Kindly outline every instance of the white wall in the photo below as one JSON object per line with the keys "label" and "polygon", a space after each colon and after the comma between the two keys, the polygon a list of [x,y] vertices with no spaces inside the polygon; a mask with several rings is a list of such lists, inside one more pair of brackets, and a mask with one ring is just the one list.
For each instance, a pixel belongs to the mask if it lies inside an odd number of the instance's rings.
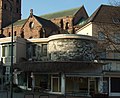
{"label": "white wall", "polygon": [[92,36],[92,24],[90,23],[86,25],[77,31],[77,34],[86,35]]}
{"label": "white wall", "polygon": [[0,44],[0,60],[1,62],[2,53],[2,49]]}

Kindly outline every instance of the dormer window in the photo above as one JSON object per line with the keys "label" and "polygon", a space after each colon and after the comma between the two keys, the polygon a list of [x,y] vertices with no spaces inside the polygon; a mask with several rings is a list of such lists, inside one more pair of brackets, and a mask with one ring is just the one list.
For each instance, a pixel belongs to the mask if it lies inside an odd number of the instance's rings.
{"label": "dormer window", "polygon": [[118,24],[120,24],[120,18],[112,18],[113,22],[113,23]]}

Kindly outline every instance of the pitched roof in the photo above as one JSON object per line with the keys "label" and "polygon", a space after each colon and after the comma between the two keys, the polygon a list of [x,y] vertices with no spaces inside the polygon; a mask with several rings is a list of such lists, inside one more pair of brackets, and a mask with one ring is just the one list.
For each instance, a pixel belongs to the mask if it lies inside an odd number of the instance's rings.
{"label": "pitched roof", "polygon": [[19,20],[13,23],[15,24],[12,25],[16,26],[14,25],[23,25],[27,19],[22,19],[24,20]]}
{"label": "pitched roof", "polygon": [[90,22],[100,22],[113,23],[113,20],[112,19],[116,17],[119,18],[120,16],[120,7],[116,6],[105,5],[101,5],[92,15],[88,18],[87,23]]}
{"label": "pitched roof", "polygon": [[[19,20],[13,23],[13,26],[20,26],[24,25],[27,19],[22,19],[24,20]],[[9,27],[11,26],[11,24],[8,26],[6,27]]]}
{"label": "pitched roof", "polygon": [[[42,18],[47,19],[49,20],[50,19],[66,16],[72,16],[76,14],[76,13],[81,7],[77,8],[74,8],[62,11],[52,13],[39,16]],[[19,20],[13,23],[14,26],[19,26],[23,25],[26,21],[28,19],[22,19],[24,20]],[[10,24],[8,27],[11,26]]]}
{"label": "pitched roof", "polygon": [[33,15],[37,20],[43,27],[49,27],[55,30],[59,29],[58,28],[58,26],[50,21],[50,20],[45,19],[37,16]]}
{"label": "pitched roof", "polygon": [[52,13],[39,16],[46,19],[51,19],[60,17],[69,16],[74,16],[76,13],[80,8],[79,6],[78,8],[74,8],[62,11]]}

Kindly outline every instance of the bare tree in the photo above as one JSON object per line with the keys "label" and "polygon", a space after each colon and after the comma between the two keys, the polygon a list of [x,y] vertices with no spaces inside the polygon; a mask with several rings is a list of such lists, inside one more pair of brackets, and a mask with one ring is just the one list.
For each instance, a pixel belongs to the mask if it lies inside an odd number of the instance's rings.
{"label": "bare tree", "polygon": [[120,0],[109,0],[109,3],[112,5],[116,6],[120,6]]}

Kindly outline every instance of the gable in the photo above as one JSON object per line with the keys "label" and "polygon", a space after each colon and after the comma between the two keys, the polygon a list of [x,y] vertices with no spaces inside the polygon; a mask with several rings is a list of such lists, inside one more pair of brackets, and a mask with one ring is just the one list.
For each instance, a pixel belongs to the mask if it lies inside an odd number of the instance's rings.
{"label": "gable", "polygon": [[120,7],[113,6],[107,5],[101,5],[91,16],[88,20],[88,22],[96,22],[109,23],[114,23],[114,19],[118,19],[119,18],[120,20]]}
{"label": "gable", "polygon": [[28,19],[27,18],[21,29],[27,29],[30,28],[28,29],[34,28],[31,26],[35,26],[33,27],[35,28],[43,26],[38,22],[34,16],[29,16]]}
{"label": "gable", "polygon": [[42,27],[42,26],[36,19],[33,15],[31,16],[29,16],[27,20],[26,18],[26,21],[22,27],[21,30],[21,36],[28,39],[31,38],[38,38],[40,36],[39,32]]}
{"label": "gable", "polygon": [[83,5],[77,12],[74,16],[73,21],[73,25],[77,25],[78,23],[78,25],[82,23],[88,19],[89,17]]}

